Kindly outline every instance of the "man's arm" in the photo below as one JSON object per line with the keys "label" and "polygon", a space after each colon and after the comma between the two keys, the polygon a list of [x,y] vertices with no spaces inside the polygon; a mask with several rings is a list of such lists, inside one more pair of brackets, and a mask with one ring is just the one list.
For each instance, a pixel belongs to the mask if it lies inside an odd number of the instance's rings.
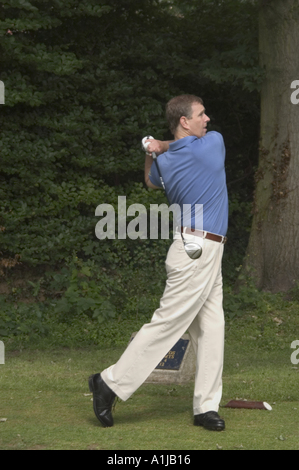
{"label": "man's arm", "polygon": [[161,189],[161,187],[158,187],[153,184],[150,180],[149,176],[150,170],[154,160],[152,156],[148,154],[146,154],[145,165],[145,182],[148,187],[154,189]]}
{"label": "man's arm", "polygon": [[161,189],[161,187],[158,187],[153,184],[150,180],[149,176],[150,170],[154,160],[153,161],[152,153],[157,153],[155,154],[159,155],[165,152],[169,149],[169,145],[174,141],[168,141],[150,140],[149,138],[149,140],[145,142],[150,142],[150,145],[148,147],[145,162],[145,182],[148,187],[154,189]]}
{"label": "man's arm", "polygon": [[169,147],[170,144],[174,142],[175,141],[161,141],[154,139],[148,139],[145,143],[151,142],[150,143],[146,152],[152,154],[153,152],[157,154],[157,156],[168,151]]}

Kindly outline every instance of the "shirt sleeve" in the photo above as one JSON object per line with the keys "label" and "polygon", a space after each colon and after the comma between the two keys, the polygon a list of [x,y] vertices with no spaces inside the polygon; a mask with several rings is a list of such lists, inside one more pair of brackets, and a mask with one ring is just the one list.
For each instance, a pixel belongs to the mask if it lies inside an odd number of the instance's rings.
{"label": "shirt sleeve", "polygon": [[149,174],[149,178],[152,184],[158,187],[163,187],[161,182],[160,177],[157,170],[157,166],[155,162],[153,162],[153,163],[150,170]]}
{"label": "shirt sleeve", "polygon": [[[222,146],[226,145],[224,143],[224,139],[221,133],[214,131],[213,130],[213,135],[217,137],[219,142],[220,142]],[[212,132],[211,133],[212,135]]]}

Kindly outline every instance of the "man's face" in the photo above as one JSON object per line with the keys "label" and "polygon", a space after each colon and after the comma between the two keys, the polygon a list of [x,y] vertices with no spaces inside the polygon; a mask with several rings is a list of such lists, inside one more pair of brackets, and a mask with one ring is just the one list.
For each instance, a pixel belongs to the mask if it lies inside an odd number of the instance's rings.
{"label": "man's face", "polygon": [[205,113],[205,109],[203,105],[199,103],[193,103],[192,107],[193,111],[192,118],[185,121],[188,123],[189,129],[189,135],[195,136],[199,138],[201,138],[205,136],[207,132],[207,125],[209,121],[210,123],[210,119]]}

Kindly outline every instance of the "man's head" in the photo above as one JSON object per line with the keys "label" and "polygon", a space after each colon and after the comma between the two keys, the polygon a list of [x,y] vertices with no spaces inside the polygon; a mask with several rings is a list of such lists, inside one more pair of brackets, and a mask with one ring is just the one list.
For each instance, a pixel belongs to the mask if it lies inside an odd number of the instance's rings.
{"label": "man's head", "polygon": [[169,101],[166,107],[166,116],[171,131],[175,137],[176,140],[187,136],[195,136],[200,138],[207,134],[207,124],[210,120],[206,114],[202,98],[192,95],[182,95],[176,97]]}

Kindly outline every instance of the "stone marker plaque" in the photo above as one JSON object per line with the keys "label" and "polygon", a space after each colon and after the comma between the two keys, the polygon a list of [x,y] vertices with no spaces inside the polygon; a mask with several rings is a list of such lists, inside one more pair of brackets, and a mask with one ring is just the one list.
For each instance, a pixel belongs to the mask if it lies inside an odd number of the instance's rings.
{"label": "stone marker plaque", "polygon": [[156,368],[156,369],[161,370],[180,370],[181,365],[183,360],[186,353],[189,342],[189,339],[185,339],[181,338],[175,345],[167,354],[159,364]]}
{"label": "stone marker plaque", "polygon": [[[186,334],[177,342],[165,356],[150,375],[146,381],[146,383],[185,383],[194,379],[196,366],[195,361],[195,355],[191,343],[189,335]],[[130,341],[133,340],[137,333],[136,332],[132,334]]]}

